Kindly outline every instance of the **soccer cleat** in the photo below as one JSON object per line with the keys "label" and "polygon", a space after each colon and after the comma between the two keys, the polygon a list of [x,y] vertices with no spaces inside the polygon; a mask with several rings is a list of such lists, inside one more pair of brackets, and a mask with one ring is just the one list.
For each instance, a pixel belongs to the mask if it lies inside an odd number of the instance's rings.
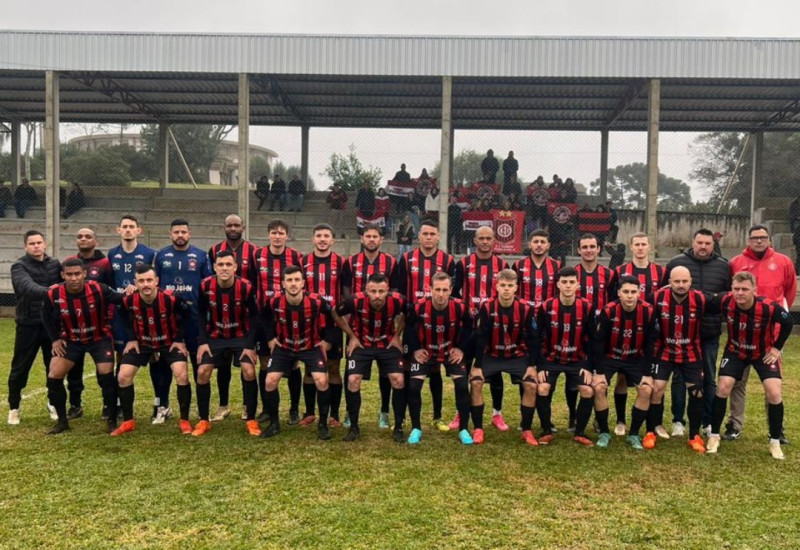
{"label": "soccer cleat", "polygon": [[705,445],[702,439],[699,435],[695,435],[693,438],[688,441],[688,444],[691,449],[699,453],[705,453],[706,449]]}
{"label": "soccer cleat", "polygon": [[[679,422],[674,422],[671,437],[683,437],[685,434],[685,427],[683,423]],[[658,426],[656,429],[658,435],[661,437],[661,434],[658,433]]]}
{"label": "soccer cleat", "polygon": [[637,435],[629,435],[626,439],[630,445],[632,449],[637,450],[642,450],[644,449],[641,438]]}
{"label": "soccer cleat", "polygon": [[405,441],[405,437],[402,428],[395,428],[393,431],[393,438],[395,442],[400,443],[404,443]]}
{"label": "soccer cleat", "polygon": [[717,454],[720,444],[720,439],[719,434],[715,436],[710,436],[707,441],[706,452],[710,454]]}
{"label": "soccer cleat", "polygon": [[726,428],[725,432],[721,436],[723,440],[729,441],[736,440],[741,438],[742,434],[741,430],[737,429],[729,424]]}
{"label": "soccer cleat", "polygon": [[459,428],[460,424],[460,416],[457,412],[453,420],[449,423],[448,427],[452,430],[456,430]]}
{"label": "soccer cleat", "polygon": [[346,412],[344,421],[343,421],[342,426],[349,429],[350,427],[351,429],[351,423],[350,419],[349,412]]}
{"label": "soccer cleat", "polygon": [[769,450],[772,458],[776,459],[781,460],[785,459],[785,456],[782,450],[780,441],[770,441],[769,446]]}
{"label": "soccer cleat", "polygon": [[313,415],[304,415],[302,419],[298,422],[296,423],[300,426],[307,426],[313,424],[316,420],[316,416],[312,414]]}
{"label": "soccer cleat", "polygon": [[58,420],[58,415],[56,411],[55,407],[48,403],[47,405],[47,409],[51,420]]}
{"label": "soccer cleat", "polygon": [[67,413],[67,419],[70,420],[76,419],[82,417],[84,413],[82,407],[78,406],[71,406]]}
{"label": "soccer cleat", "polygon": [[479,445],[484,443],[485,433],[484,435],[484,430],[481,428],[476,428],[473,432],[472,436],[474,444]]}
{"label": "soccer cleat", "polygon": [[261,430],[257,421],[255,420],[248,420],[246,423],[246,428],[249,434],[253,436],[261,436]]}
{"label": "soccer cleat", "polygon": [[[220,422],[224,420],[231,414],[231,409],[227,406],[220,406],[215,414],[211,419],[211,422]],[[246,410],[244,414],[246,415]]]}
{"label": "soccer cleat", "polygon": [[297,411],[291,411],[290,409],[289,415],[289,419],[287,423],[289,425],[297,425],[300,421],[299,412]]}
{"label": "soccer cleat", "polygon": [[410,434],[407,440],[407,444],[418,444],[421,442],[422,434],[421,430],[416,428],[411,430]]}
{"label": "soccer cleat", "polygon": [[112,419],[111,417],[106,421],[107,423],[107,433],[111,434],[113,432],[117,429],[117,418],[115,414]]}
{"label": "soccer cleat", "polygon": [[125,433],[133,431],[135,428],[135,420],[126,420],[118,427],[109,433],[112,436],[119,436]]}
{"label": "soccer cleat", "polygon": [[618,422],[615,427],[614,431],[615,435],[620,436],[624,436],[626,433],[626,424],[624,423]]}
{"label": "soccer cleat", "polygon": [[334,428],[338,428],[342,426],[342,424],[339,420],[339,419],[332,417],[331,416],[328,420],[328,426]]}
{"label": "soccer cleat", "polygon": [[611,437],[610,433],[601,433],[598,438],[596,445],[601,448],[607,448],[611,441]]}
{"label": "soccer cleat", "polygon": [[448,432],[450,429],[449,425],[446,423],[441,419],[434,419],[432,423],[432,426],[436,429],[443,432]]}
{"label": "soccer cleat", "polygon": [[663,425],[659,425],[654,429],[655,433],[659,438],[667,440],[670,439],[670,435],[667,432]]}
{"label": "soccer cleat", "polygon": [[538,438],[538,443],[541,445],[547,445],[551,443],[553,441],[554,437],[553,433],[550,431],[546,431],[548,432],[543,432]]}
{"label": "soccer cleat", "polygon": [[354,427],[350,426],[348,433],[344,436],[342,440],[346,442],[352,442],[357,440],[360,436],[360,430],[358,427]]}
{"label": "soccer cleat", "polygon": [[62,422],[60,421],[47,432],[47,435],[54,435],[59,434],[70,429],[69,425],[66,421]]}
{"label": "soccer cleat", "polygon": [[462,444],[467,445],[471,445],[475,442],[474,441],[472,437],[469,433],[468,430],[464,429],[459,432],[459,439]]}
{"label": "soccer cleat", "polygon": [[505,432],[509,430],[509,427],[504,420],[502,414],[493,414],[492,419],[492,424],[498,431]]}
{"label": "soccer cleat", "polygon": [[642,441],[642,445],[644,449],[651,449],[655,448],[657,440],[656,435],[652,432],[647,432],[643,440]]}
{"label": "soccer cleat", "polygon": [[207,420],[200,420],[196,425],[194,429],[191,433],[191,435],[197,437],[202,436],[211,430],[211,423]]}
{"label": "soccer cleat", "polygon": [[576,435],[573,437],[573,441],[582,445],[590,447],[590,446],[594,446],[594,444],[589,438],[584,435]]}
{"label": "soccer cleat", "polygon": [[538,442],[533,434],[531,430],[523,430],[520,435],[521,439],[528,445],[533,446],[538,446]]}
{"label": "soccer cleat", "polygon": [[[151,417],[151,421],[156,419],[158,412],[159,406],[154,404],[153,409],[152,415]],[[107,418],[109,414],[109,408],[104,406],[103,411],[103,419],[107,419]]]}
{"label": "soccer cleat", "polygon": [[389,413],[387,412],[380,412],[379,414],[379,418],[378,427],[381,429],[389,429],[390,425],[389,424]]}
{"label": "soccer cleat", "polygon": [[281,432],[280,424],[277,422],[273,422],[264,430],[262,432],[260,436],[262,438],[269,438],[275,436]]}
{"label": "soccer cleat", "polygon": [[8,414],[7,423],[10,425],[20,425],[20,416],[19,409],[11,409]]}
{"label": "soccer cleat", "polygon": [[330,432],[326,422],[325,424],[319,424],[317,430],[318,428],[318,439],[325,441],[330,440],[331,438]]}
{"label": "soccer cleat", "polygon": [[191,434],[193,430],[192,426],[188,420],[181,419],[179,422],[179,428],[182,434],[187,435]]}
{"label": "soccer cleat", "polygon": [[172,415],[171,407],[163,407],[159,406],[157,410],[156,416],[152,419],[151,423],[155,425],[160,424],[164,424],[168,417]]}

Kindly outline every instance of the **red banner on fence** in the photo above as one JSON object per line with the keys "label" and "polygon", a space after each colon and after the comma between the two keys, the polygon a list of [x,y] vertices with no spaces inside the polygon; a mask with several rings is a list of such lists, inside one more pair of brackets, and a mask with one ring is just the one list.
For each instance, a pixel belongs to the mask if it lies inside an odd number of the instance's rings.
{"label": "red banner on fence", "polygon": [[553,221],[560,224],[573,223],[578,210],[578,204],[572,203],[549,203],[547,206],[548,214]]}
{"label": "red banner on fence", "polygon": [[387,193],[390,195],[405,197],[410,193],[416,193],[426,197],[432,187],[436,187],[437,180],[434,178],[420,180],[414,179],[407,182],[403,182],[392,180],[387,181]]}

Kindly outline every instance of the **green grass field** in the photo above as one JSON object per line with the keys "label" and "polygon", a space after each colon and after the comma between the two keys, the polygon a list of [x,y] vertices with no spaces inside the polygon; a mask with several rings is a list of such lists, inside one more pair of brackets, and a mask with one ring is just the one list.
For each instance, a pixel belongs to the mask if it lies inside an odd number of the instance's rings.
{"label": "green grass field", "polygon": [[[787,460],[775,461],[768,455],[762,391],[753,376],[745,434],[739,442],[724,442],[718,455],[699,456],[688,449],[684,439],[660,442],[656,450],[636,453],[616,437],[607,450],[578,447],[561,430],[552,446],[525,448],[514,431],[502,435],[489,426],[484,446],[463,448],[453,432],[441,435],[428,428],[419,448],[394,444],[389,433],[377,430],[377,383],[365,383],[362,439],[354,444],[341,443],[342,428],[329,443],[317,441],[315,429],[284,426],[284,433],[270,441],[247,436],[242,422],[232,416],[201,439],[179,434],[176,419],[158,427],[148,423],[152,394],[146,371],[137,377],[137,430],[118,439],[105,435],[100,417],[100,392],[92,376],[86,379],[85,418],[72,422],[72,431],[57,437],[43,436],[51,424],[45,410],[44,367],[37,362],[22,403],[22,425],[7,426],[6,378],[13,348],[13,321],[0,321],[0,374],[3,380],[0,438],[0,512],[0,547],[9,548],[687,548],[798,548],[800,529],[796,508],[800,490],[799,387],[794,371],[800,357],[800,342],[795,335],[784,354],[789,375],[785,386],[787,434],[797,441],[786,449]],[[516,388],[506,390],[506,414],[510,424],[518,423]],[[451,385],[445,384],[445,417],[453,412]],[[558,425],[564,426],[561,391],[554,404]],[[237,412],[241,391],[234,382],[232,402]],[[429,393],[425,389],[423,415],[430,420]],[[281,401],[285,410],[288,400],[284,384]],[[212,413],[217,398],[213,384]]]}

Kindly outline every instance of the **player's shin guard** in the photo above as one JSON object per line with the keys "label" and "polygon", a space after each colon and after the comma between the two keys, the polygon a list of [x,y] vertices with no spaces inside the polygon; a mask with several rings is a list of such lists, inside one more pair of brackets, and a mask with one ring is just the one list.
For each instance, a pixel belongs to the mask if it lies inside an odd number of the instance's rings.
{"label": "player's shin guard", "polygon": [[[630,435],[639,435],[640,430],[642,425],[648,417],[648,411],[646,410],[640,409],[635,406],[632,409],[632,419],[630,427]],[[649,432],[653,430],[648,429]]]}
{"label": "player's shin guard", "polygon": [[569,420],[570,426],[576,419],[576,413],[578,400],[578,396],[579,392],[576,390],[570,390],[565,387],[565,396],[568,409],[569,416]]}
{"label": "player's shin guard", "polygon": [[537,395],[536,408],[542,427],[542,433],[552,433],[551,408],[552,392],[545,396]]}
{"label": "player's shin guard", "polygon": [[770,438],[776,440],[780,439],[783,431],[784,406],[783,402],[776,404],[768,404],[768,419],[770,434]]}
{"label": "player's shin guard", "polygon": [[521,423],[521,427],[523,431],[527,431],[531,430],[532,426],[535,407],[529,407],[521,404],[521,412],[522,416]]}
{"label": "player's shin guard", "polygon": [[477,406],[473,405],[471,407],[471,413],[474,429],[483,429],[483,422],[484,408],[486,407],[482,404]]}
{"label": "player's shin guard", "polygon": [[59,423],[63,424],[67,423],[66,412],[66,407],[67,395],[63,380],[59,379],[55,379],[47,378],[48,399],[49,403],[54,407],[58,415]]}
{"label": "player's shin guard", "polygon": [[[227,407],[229,403],[229,399],[231,380],[232,378],[231,367],[230,364],[217,367],[217,383],[219,398],[219,407]],[[243,387],[243,393],[244,391],[244,384]]]}
{"label": "player's shin guard", "polygon": [[197,397],[198,415],[201,420],[209,421],[210,395],[210,383],[202,384],[197,383]]}
{"label": "player's shin guard", "polygon": [[626,413],[627,399],[628,395],[626,391],[626,393],[619,393],[621,394],[614,393],[614,400],[617,423],[626,424]]}
{"label": "player's shin guard", "polygon": [[712,413],[711,432],[714,434],[719,434],[727,408],[727,398],[723,398],[715,395],[712,405]]}
{"label": "player's shin guard", "polygon": [[576,421],[575,428],[575,436],[585,435],[585,429],[591,415],[593,408],[593,398],[589,398],[581,397],[578,403],[575,417]]}
{"label": "player's shin guard", "polygon": [[395,424],[394,429],[397,430],[402,429],[402,425],[405,414],[407,395],[407,390],[405,387],[401,389],[393,389],[392,396],[392,406],[395,418]]}
{"label": "player's shin guard", "polygon": [[348,389],[346,389],[345,397],[347,410],[349,415],[351,426],[353,428],[358,428],[359,417],[361,405],[361,391],[353,392]]}
{"label": "player's shin guard", "polygon": [[421,429],[422,388],[425,380],[417,378],[411,378],[409,383],[408,392],[408,407],[411,424],[413,429]]}
{"label": "player's shin guard", "polygon": [[609,433],[609,423],[608,425],[609,409],[607,408],[603,410],[595,410],[595,416],[597,420],[599,429],[599,433]]}
{"label": "player's shin guard", "polygon": [[437,368],[432,370],[429,376],[429,382],[432,401],[433,415],[434,420],[442,418],[443,394],[443,382],[441,369]]}
{"label": "player's shin guard", "polygon": [[258,401],[258,386],[256,380],[243,380],[243,394],[247,417],[247,420],[255,420]]}
{"label": "player's shin guard", "polygon": [[135,394],[134,384],[129,385],[131,386],[123,387],[119,387],[118,394],[124,421],[133,420],[133,414]]}
{"label": "player's shin guard", "polygon": [[471,403],[467,378],[465,375],[454,380],[455,399],[457,408],[459,415],[459,431],[468,429]]}
{"label": "player's shin guard", "polygon": [[[490,392],[492,401],[492,408],[497,411],[501,411],[503,406],[504,392],[504,383],[502,373],[497,373],[489,379]],[[520,383],[520,389],[522,392],[522,386]]]}
{"label": "player's shin guard", "polygon": [[189,415],[191,402],[192,390],[190,384],[182,385],[178,384],[177,387],[177,395],[179,406],[181,420],[189,420]]}
{"label": "player's shin guard", "polygon": [[112,373],[110,372],[105,374],[99,374],[98,379],[102,392],[104,406],[108,408],[109,412],[109,418],[116,419],[117,407],[117,381]]}
{"label": "player's shin guard", "polygon": [[392,389],[391,383],[388,377],[379,376],[379,386],[381,398],[381,405],[380,412],[388,414],[389,410],[391,393]]}
{"label": "player's shin guard", "polygon": [[340,409],[343,386],[342,384],[335,384],[329,383],[330,395],[330,407],[329,416],[337,420],[339,419],[339,413]]}
{"label": "player's shin guard", "polygon": [[653,432],[657,426],[662,425],[663,421],[664,406],[663,402],[658,404],[651,404],[648,410],[647,421],[647,425],[646,432]]}
{"label": "player's shin guard", "polygon": [[316,408],[315,405],[315,401],[317,397],[317,392],[315,383],[313,381],[309,383],[304,381],[302,388],[305,406],[305,416],[314,416]]}
{"label": "player's shin guard", "polygon": [[302,389],[302,381],[303,377],[300,368],[294,368],[288,376],[288,385],[290,397],[290,412],[299,413],[299,406]]}
{"label": "player's shin guard", "polygon": [[318,403],[319,413],[318,421],[320,426],[327,426],[330,407],[330,397],[331,391],[329,386],[326,390],[322,391],[317,390],[316,394]]}
{"label": "player's shin guard", "polygon": [[702,388],[695,385],[687,387],[688,390],[689,400],[687,408],[687,413],[689,424],[689,435],[690,439],[693,438],[700,433],[702,418],[704,407]]}

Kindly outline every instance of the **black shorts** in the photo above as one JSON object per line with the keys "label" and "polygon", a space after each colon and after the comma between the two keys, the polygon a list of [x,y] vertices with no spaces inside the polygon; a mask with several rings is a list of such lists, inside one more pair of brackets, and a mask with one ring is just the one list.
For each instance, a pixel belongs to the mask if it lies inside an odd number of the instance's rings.
{"label": "black shorts", "polygon": [[342,330],[337,328],[333,333],[333,340],[331,343],[331,349],[327,351],[326,355],[328,360],[340,360],[344,355],[344,334]]}
{"label": "black shorts", "polygon": [[387,348],[358,348],[346,359],[347,375],[361,375],[365,381],[371,379],[371,372],[373,360],[378,363],[379,372],[381,376],[386,376],[390,374],[403,373],[405,368],[405,361],[400,350],[394,347]]}
{"label": "black shorts", "polygon": [[430,361],[426,363],[420,363],[414,362],[410,364],[409,372],[411,377],[420,376],[428,377],[433,369],[439,370],[440,365],[444,365],[447,375],[451,377],[456,376],[463,376],[468,373],[468,369],[464,363],[456,364],[447,362]]}
{"label": "black shorts", "polygon": [[684,364],[661,361],[658,362],[653,362],[651,366],[651,375],[656,380],[668,380],[673,372],[673,371],[680,372],[687,384],[702,385],[703,379],[703,362],[683,363]]}
{"label": "black shorts", "polygon": [[104,339],[88,344],[82,344],[74,342],[67,342],[66,347],[66,353],[64,358],[74,363],[84,360],[85,354],[88,353],[92,358],[96,365],[102,363],[114,363],[113,345],[111,339]]}
{"label": "black shorts", "polygon": [[[641,383],[641,380],[644,375],[642,363],[631,363],[610,359],[606,359],[603,364],[602,370],[609,385],[615,374],[620,374],[625,376],[627,384],[637,386]],[[647,371],[647,375],[651,374]]]}
{"label": "black shorts", "polygon": [[741,380],[746,366],[751,365],[758,374],[762,382],[766,379],[773,378],[782,379],[782,370],[780,365],[780,361],[772,365],[766,365],[760,360],[744,360],[726,351],[723,355],[720,363],[719,372],[719,376],[724,376],[731,377],[738,381]]}
{"label": "black shorts", "polygon": [[312,349],[299,352],[295,352],[276,346],[267,364],[267,373],[279,372],[287,376],[291,373],[297,360],[304,363],[306,367],[306,374],[319,373],[327,373],[327,364],[321,349],[316,345]]}
{"label": "black shorts", "polygon": [[188,357],[176,349],[170,351],[170,348],[163,348],[155,349],[140,347],[141,352],[130,352],[123,355],[121,359],[121,365],[129,364],[141,368],[149,365],[154,353],[158,352],[161,359],[168,365],[178,362],[188,362]]}
{"label": "black shorts", "polygon": [[546,383],[554,387],[560,374],[564,373],[566,382],[566,389],[572,391],[577,391],[579,386],[586,386],[591,385],[585,383],[583,378],[580,374],[580,370],[589,370],[589,366],[584,362],[566,365],[557,363],[544,362],[538,372],[546,372]]}
{"label": "black shorts", "polygon": [[266,335],[265,328],[261,327],[256,331],[255,346],[256,354],[260,357],[266,357],[270,355],[270,351]]}
{"label": "black shorts", "polygon": [[486,381],[494,376],[504,372],[510,374],[512,383],[518,384],[523,380],[525,373],[529,366],[526,358],[498,358],[488,355],[484,355],[481,367],[484,380]]}
{"label": "black shorts", "polygon": [[206,352],[201,358],[200,364],[203,365],[213,364],[214,368],[224,367],[231,364],[231,360],[234,366],[241,367],[241,362],[252,364],[251,360],[245,357],[240,360],[243,351],[247,346],[247,339],[243,338],[237,339],[209,339],[208,344],[211,350],[211,356]]}

